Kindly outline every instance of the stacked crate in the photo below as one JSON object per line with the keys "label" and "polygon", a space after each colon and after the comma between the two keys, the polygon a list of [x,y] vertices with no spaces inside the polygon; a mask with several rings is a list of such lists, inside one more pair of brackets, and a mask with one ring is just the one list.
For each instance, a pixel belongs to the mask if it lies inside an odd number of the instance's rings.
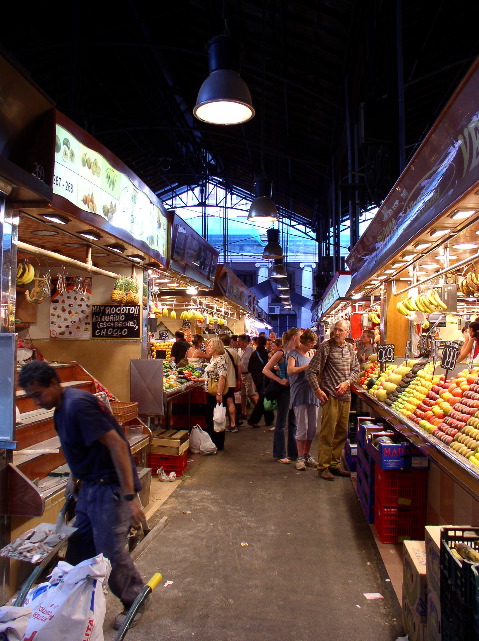
{"label": "stacked crate", "polygon": [[466,526],[456,526],[448,527],[444,526],[441,530],[440,573],[441,637],[442,641],[477,641],[479,637],[479,563],[474,563],[462,558],[455,550],[457,544],[464,544],[479,554],[479,528]]}
{"label": "stacked crate", "polygon": [[373,423],[364,421],[359,424],[357,443],[356,478],[356,488],[359,499],[368,523],[374,523],[374,505],[375,501],[374,494],[374,486],[375,478],[374,469],[375,465],[367,446],[367,435],[371,432],[379,432],[384,429],[383,425]]}
{"label": "stacked crate", "polygon": [[186,469],[189,444],[189,430],[172,430],[160,430],[153,435],[150,452],[148,459],[148,465],[152,470],[153,474],[157,473],[158,469],[162,466],[166,473],[175,472],[177,476],[181,476]]}
{"label": "stacked crate", "polygon": [[[374,512],[374,524],[381,543],[401,543],[406,540],[424,540],[424,530],[426,522],[428,460],[410,443],[405,441],[402,436],[392,431],[388,432],[379,432],[367,435],[366,448],[375,465],[374,474],[375,501]],[[378,442],[374,445],[374,437],[379,437],[385,434],[390,442]]]}

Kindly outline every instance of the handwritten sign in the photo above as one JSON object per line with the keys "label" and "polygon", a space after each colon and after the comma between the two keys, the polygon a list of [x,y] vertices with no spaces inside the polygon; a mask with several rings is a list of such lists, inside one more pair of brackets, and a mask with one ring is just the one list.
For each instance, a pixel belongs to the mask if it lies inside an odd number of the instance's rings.
{"label": "handwritten sign", "polygon": [[451,343],[447,343],[444,348],[442,354],[441,364],[441,368],[446,370],[450,370],[454,368],[456,364],[459,353],[459,348],[457,344]]}
{"label": "handwritten sign", "polygon": [[92,338],[117,339],[123,339],[140,338],[140,305],[92,305]]}
{"label": "handwritten sign", "polygon": [[394,362],[394,356],[395,344],[384,344],[382,345],[378,345],[378,350],[377,354],[378,358],[378,362],[383,363],[390,362]]}

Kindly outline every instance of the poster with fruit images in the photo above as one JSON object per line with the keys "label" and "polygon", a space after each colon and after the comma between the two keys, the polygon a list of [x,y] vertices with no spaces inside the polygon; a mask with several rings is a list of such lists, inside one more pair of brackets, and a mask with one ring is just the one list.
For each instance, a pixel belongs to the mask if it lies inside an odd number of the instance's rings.
{"label": "poster with fruit images", "polygon": [[63,276],[52,278],[50,310],[50,338],[60,339],[89,340],[91,333],[91,315],[92,277],[83,278]]}

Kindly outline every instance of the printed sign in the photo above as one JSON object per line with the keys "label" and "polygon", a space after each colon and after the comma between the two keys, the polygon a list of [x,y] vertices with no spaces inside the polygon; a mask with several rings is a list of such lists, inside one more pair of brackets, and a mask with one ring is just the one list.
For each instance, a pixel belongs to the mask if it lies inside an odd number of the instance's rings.
{"label": "printed sign", "polygon": [[378,350],[377,354],[378,358],[378,362],[383,363],[390,362],[394,362],[394,356],[395,344],[385,344],[383,345],[378,345]]}
{"label": "printed sign", "polygon": [[454,368],[456,364],[459,353],[459,348],[457,344],[451,343],[447,343],[443,350],[441,362],[441,367],[446,370],[450,370]]}

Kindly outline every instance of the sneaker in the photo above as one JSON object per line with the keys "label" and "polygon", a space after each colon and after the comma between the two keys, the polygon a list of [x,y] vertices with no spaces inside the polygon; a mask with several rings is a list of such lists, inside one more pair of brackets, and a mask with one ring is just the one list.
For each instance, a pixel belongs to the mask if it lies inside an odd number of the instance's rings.
{"label": "sneaker", "polygon": [[296,461],[296,469],[299,470],[304,470],[306,469],[306,465],[305,460],[303,457],[298,457]]}
{"label": "sneaker", "polygon": [[318,463],[310,454],[306,454],[304,458],[305,458],[305,463],[307,467],[312,467],[316,468],[318,464]]}
{"label": "sneaker", "polygon": [[[134,627],[139,623],[145,611],[150,607],[151,603],[151,594],[146,597],[146,598],[138,610],[136,614],[132,620],[129,624],[129,628]],[[114,621],[113,626],[114,630],[119,630],[122,626],[128,614],[130,609],[125,608],[122,612],[117,615]]]}
{"label": "sneaker", "polygon": [[226,431],[233,433],[235,433],[239,431],[237,427],[235,426],[231,427],[228,427]]}

